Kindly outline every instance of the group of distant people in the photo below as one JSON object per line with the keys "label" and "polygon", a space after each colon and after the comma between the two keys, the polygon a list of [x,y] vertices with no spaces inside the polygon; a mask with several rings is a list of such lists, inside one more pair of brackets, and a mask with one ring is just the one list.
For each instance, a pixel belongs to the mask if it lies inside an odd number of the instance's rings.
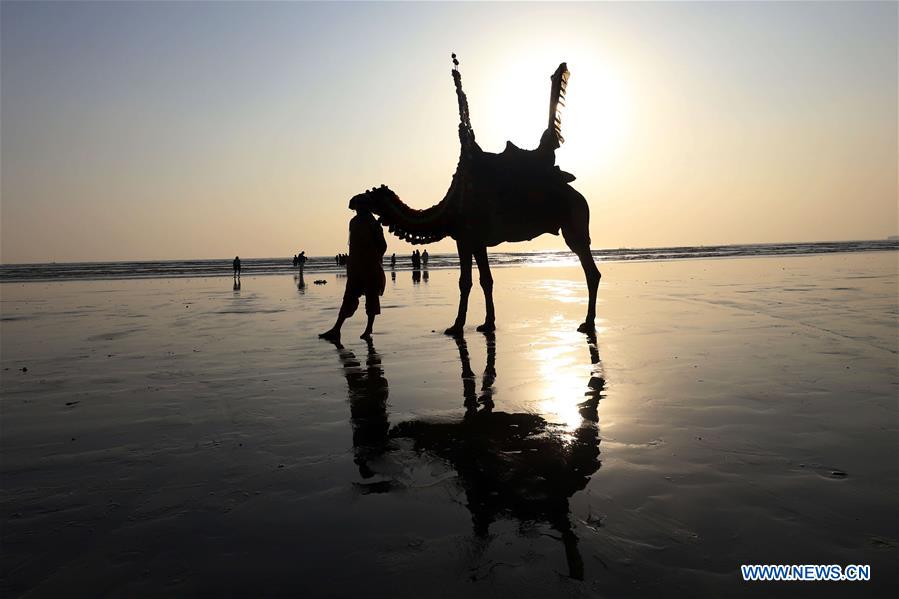
{"label": "group of distant people", "polygon": [[[428,267],[429,255],[427,251],[419,252],[419,250],[414,250],[411,256],[412,269],[417,270]],[[298,268],[302,275],[306,263],[309,257],[305,256],[305,251],[301,251],[292,257],[292,264],[293,268]],[[350,254],[335,254],[335,264],[339,266],[347,266],[349,262]],[[235,277],[239,277],[241,273],[241,261],[239,256],[235,256],[232,265]],[[390,260],[390,265],[391,269],[395,269],[397,260],[395,252],[393,253]]]}
{"label": "group of distant people", "polygon": [[422,268],[422,267],[427,268],[428,264],[429,256],[426,249],[423,253],[416,249],[413,253],[411,257],[412,265],[414,270],[418,270]]}
{"label": "group of distant people", "polygon": [[[419,270],[422,268],[426,269],[428,265],[429,255],[427,251],[421,252],[414,250],[411,256],[411,261],[413,270]],[[390,259],[390,265],[391,269],[395,269],[397,260],[394,252]]]}

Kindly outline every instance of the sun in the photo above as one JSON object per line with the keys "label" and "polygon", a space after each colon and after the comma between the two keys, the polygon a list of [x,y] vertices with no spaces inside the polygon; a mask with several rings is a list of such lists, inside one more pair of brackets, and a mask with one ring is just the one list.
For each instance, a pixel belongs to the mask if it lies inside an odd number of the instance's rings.
{"label": "sun", "polygon": [[550,89],[550,76],[561,61],[565,60],[571,73],[566,96],[566,105],[562,110],[562,132],[565,142],[557,153],[557,160],[561,167],[576,173],[608,166],[625,150],[631,119],[632,103],[627,82],[611,61],[604,61],[596,51],[569,48],[535,51],[526,56],[500,57],[491,68],[488,85],[481,91],[468,93],[470,97],[484,95],[480,102],[473,102],[472,119],[481,147],[488,151],[500,152],[507,139],[525,149],[535,148],[547,124]]}

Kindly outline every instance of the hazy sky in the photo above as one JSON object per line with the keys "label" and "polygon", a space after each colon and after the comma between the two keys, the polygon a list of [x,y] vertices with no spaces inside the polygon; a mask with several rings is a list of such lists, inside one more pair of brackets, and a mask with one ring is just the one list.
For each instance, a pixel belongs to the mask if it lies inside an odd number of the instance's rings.
{"label": "hazy sky", "polygon": [[[572,70],[558,165],[579,177],[573,185],[589,199],[594,248],[877,238],[897,234],[897,2],[472,4],[468,3],[1,3],[0,160],[2,187],[0,259],[4,262],[289,256],[302,249],[312,256],[346,251],[349,196],[385,182],[413,207],[424,208],[442,199],[458,160],[457,112],[450,73],[450,52],[458,52],[475,131],[484,150],[501,151],[506,139],[534,148],[545,125],[550,73],[564,59]],[[564,247],[560,237],[544,236],[528,243],[502,247],[524,250]],[[411,247],[390,236],[388,251],[407,252]],[[446,240],[430,250],[454,250]]]}

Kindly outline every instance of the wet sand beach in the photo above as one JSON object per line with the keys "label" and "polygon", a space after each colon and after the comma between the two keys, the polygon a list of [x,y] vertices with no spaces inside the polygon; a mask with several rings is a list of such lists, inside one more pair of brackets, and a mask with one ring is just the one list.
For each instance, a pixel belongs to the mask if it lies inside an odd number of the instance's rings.
{"label": "wet sand beach", "polygon": [[[899,584],[899,493],[896,251],[847,254],[602,264],[596,342],[575,331],[585,312],[586,290],[580,268],[521,266],[494,269],[498,331],[488,337],[473,330],[483,317],[483,296],[474,286],[464,342],[440,334],[456,314],[457,270],[433,270],[416,282],[408,270],[389,275],[372,343],[357,339],[365,323],[361,311],[346,324],[340,348],[315,336],[332,325],[346,279],[333,273],[305,277],[244,275],[238,290],[230,277],[2,284],[2,378],[0,456],[4,596],[591,597],[660,596],[891,596]],[[870,582],[743,583],[740,564],[871,564]]]}

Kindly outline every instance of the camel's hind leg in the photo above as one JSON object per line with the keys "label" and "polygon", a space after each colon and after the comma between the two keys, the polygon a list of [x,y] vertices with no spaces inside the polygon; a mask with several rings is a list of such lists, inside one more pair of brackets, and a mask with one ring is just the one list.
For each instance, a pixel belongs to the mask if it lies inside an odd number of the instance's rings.
{"label": "camel's hind leg", "polygon": [[588,289],[588,307],[585,321],[578,327],[578,331],[585,333],[593,333],[595,329],[596,302],[598,287],[601,278],[601,274],[594,261],[590,249],[589,222],[589,207],[581,194],[570,188],[571,194],[570,198],[571,206],[569,222],[562,226],[563,236],[567,245],[578,257],[584,272]]}
{"label": "camel's hind leg", "polygon": [[485,296],[486,315],[484,324],[478,326],[476,330],[480,332],[490,332],[495,330],[495,315],[493,297],[492,293],[493,289],[493,280],[490,269],[486,247],[482,247],[475,251],[474,255],[479,271],[479,281]]}

